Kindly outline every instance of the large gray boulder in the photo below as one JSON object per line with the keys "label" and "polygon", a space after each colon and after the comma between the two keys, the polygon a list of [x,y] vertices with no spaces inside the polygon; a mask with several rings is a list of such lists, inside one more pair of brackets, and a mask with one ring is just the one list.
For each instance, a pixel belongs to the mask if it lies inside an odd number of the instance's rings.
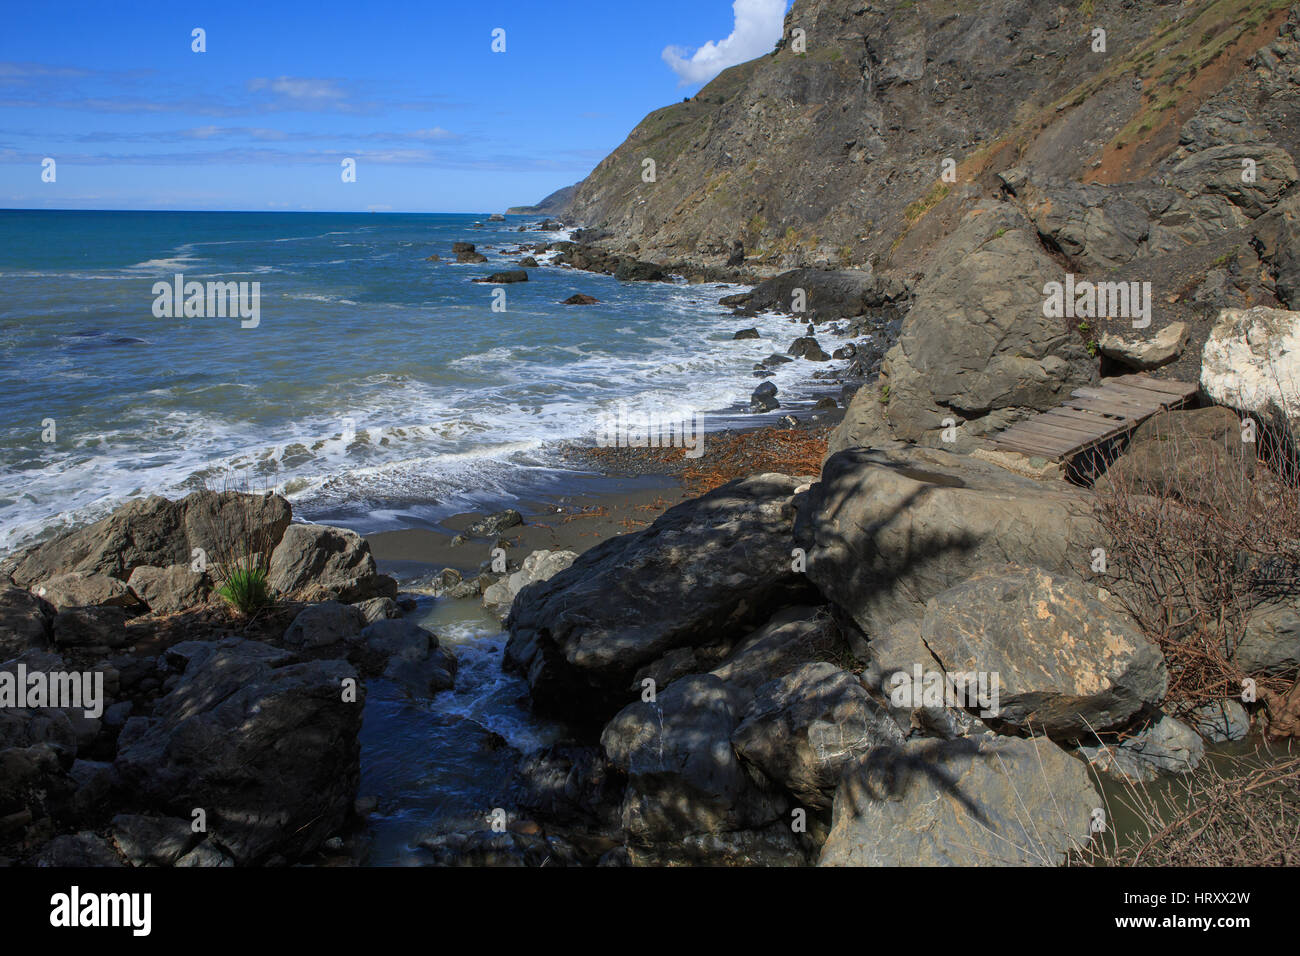
{"label": "large gray boulder", "polygon": [[257,863],[277,854],[293,859],[316,849],[344,824],[355,800],[360,776],[358,735],[365,695],[358,686],[354,700],[345,700],[344,680],[357,681],[357,673],[343,661],[327,660],[291,664],[287,654],[259,642],[231,638],[217,642],[192,642],[171,647],[167,657],[184,665],[179,681],[155,706],[152,720],[121,747],[114,765],[126,789],[143,808],[190,820],[195,809],[204,809],[208,833],[242,865]]}
{"label": "large gray boulder", "polygon": [[1257,675],[1277,675],[1294,674],[1300,667],[1300,600],[1271,602],[1252,609],[1248,616],[1240,641],[1233,650],[1232,661],[1243,673]]}
{"label": "large gray boulder", "polygon": [[847,772],[835,796],[832,825],[818,864],[824,866],[1010,866],[1059,865],[1068,851],[1088,842],[1093,811],[1103,806],[1082,761],[1070,757],[1048,740],[985,736],[958,740],[912,740],[899,746],[876,748]]}
{"label": "large gray boulder", "polygon": [[101,521],[60,536],[25,552],[12,571],[14,582],[26,588],[57,575],[75,571],[102,574],[126,581],[133,569],[144,564],[159,567],[191,563],[193,549],[200,548],[212,560],[222,553],[246,553],[254,546],[275,547],[292,517],[289,505],[281,496],[201,491],[176,502],[156,496],[126,504]]}
{"label": "large gray boulder", "polygon": [[821,480],[813,485],[800,509],[796,538],[808,553],[808,576],[826,597],[850,613],[868,637],[899,621],[920,617],[926,601],[979,571],[1013,560],[1058,574],[1086,564],[1092,548],[1102,544],[1089,495],[1061,482],[1049,486],[972,457],[893,443],[881,449],[852,449],[832,455],[824,464]]}
{"label": "large gray boulder", "polygon": [[313,650],[344,641],[359,635],[367,624],[364,614],[359,608],[334,601],[327,601],[304,608],[294,619],[283,635],[283,640],[286,646]]}
{"label": "large gray boulder", "polygon": [[176,613],[206,602],[212,590],[210,580],[205,573],[193,571],[189,564],[179,564],[162,568],[142,565],[132,570],[128,582],[131,589],[154,613]]}
{"label": "large gray boulder", "polygon": [[[1130,494],[1178,498],[1190,503],[1213,505],[1226,488],[1233,489],[1239,486],[1241,478],[1253,475],[1256,461],[1255,445],[1243,441],[1240,417],[1221,405],[1197,409],[1162,411],[1141,424],[1133,433],[1123,453],[1093,485],[1098,491],[1107,492],[1119,488]],[[1209,475],[1221,476],[1220,483],[1206,482]]]}
{"label": "large gray boulder", "polygon": [[792,570],[793,499],[799,479],[767,473],[738,480],[668,510],[643,531],[608,539],[583,553],[572,565],[547,581],[528,586],[517,595],[508,623],[507,665],[526,675],[536,708],[584,723],[607,718],[629,699],[628,688],[634,675],[643,667],[680,648],[733,643],[767,619],[774,609],[797,602],[811,592],[803,575]]}
{"label": "large gray boulder", "polygon": [[140,602],[123,581],[104,574],[73,571],[55,576],[41,582],[32,588],[36,594],[60,610],[73,607],[112,606],[127,608],[139,607]]}
{"label": "large gray boulder", "polygon": [[273,591],[286,596],[297,596],[312,600],[331,599],[351,603],[378,597],[395,598],[397,589],[393,578],[379,574],[368,543],[359,535],[349,530],[320,525],[294,524],[289,526],[271,556],[268,572],[268,583]]}
{"label": "large gray boulder", "polygon": [[1164,657],[1122,610],[1098,599],[1096,589],[1071,576],[1051,575],[1042,570],[1009,566],[978,574],[929,600],[921,627],[922,638],[949,675],[983,673],[997,677],[998,697],[995,720],[1020,732],[1067,740],[1127,725],[1144,707],[1160,704],[1168,687]]}
{"label": "large gray boulder", "polygon": [[761,687],[731,738],[737,753],[773,780],[785,786],[804,805],[829,809],[843,769],[875,746],[901,743],[905,736],[884,707],[871,698],[857,677],[828,662],[806,664]]}
{"label": "large gray boulder", "polygon": [[1067,328],[1064,319],[1043,316],[1044,288],[1049,281],[1063,281],[1062,268],[1045,254],[1030,224],[1011,204],[985,201],[969,213],[933,257],[934,266],[919,285],[899,337],[884,359],[879,387],[859,390],[830,439],[829,453],[890,438],[941,447],[946,422],[955,428],[953,450],[968,451],[976,438],[1003,427],[1018,416],[1056,406],[1076,388],[1097,382],[1097,367],[1079,335]]}
{"label": "large gray boulder", "polygon": [[831,619],[828,607],[795,606],[780,610],[765,624],[742,639],[723,662],[709,672],[751,696],[764,683],[783,677],[801,665],[825,659],[841,649],[837,629]]}
{"label": "large gray boulder", "polygon": [[651,702],[639,701],[624,708],[605,726],[600,740],[610,762],[628,779],[622,807],[622,826],[629,841],[644,845],[679,842],[686,834],[717,833],[758,828],[776,821],[785,807],[779,794],[763,792],[735,754],[730,740],[739,720],[736,691],[712,675],[694,675],[674,682]]}

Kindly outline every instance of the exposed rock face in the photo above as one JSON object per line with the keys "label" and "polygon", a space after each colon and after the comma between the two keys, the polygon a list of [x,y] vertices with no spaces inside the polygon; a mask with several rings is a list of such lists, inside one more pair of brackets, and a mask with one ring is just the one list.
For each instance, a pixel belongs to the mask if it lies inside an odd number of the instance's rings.
{"label": "exposed rock face", "polygon": [[1276,294],[1279,300],[1290,309],[1300,309],[1300,195],[1294,195],[1277,205],[1276,209],[1260,219],[1255,239],[1259,246],[1259,256],[1272,274]]}
{"label": "exposed rock face", "polygon": [[33,590],[57,609],[106,605],[129,608],[141,603],[124,582],[119,579],[96,573],[70,572],[55,576],[40,583]]}
{"label": "exposed rock face", "polygon": [[[888,255],[895,240],[943,200],[956,204],[970,193],[963,186],[988,168],[1010,165],[1019,154],[1032,173],[1044,167],[1072,179],[1082,179],[1088,162],[1122,127],[1142,106],[1141,94],[1131,91],[1132,65],[1112,57],[1085,55],[1072,13],[1058,5],[996,0],[968,13],[910,4],[866,4],[835,0],[797,0],[786,17],[784,34],[774,54],[729,68],[690,99],[650,113],[576,189],[570,209],[575,218],[617,235],[610,243],[621,250],[635,242],[644,255],[659,261],[726,262],[739,236],[750,259],[767,259],[779,268],[866,261]],[[1125,42],[1164,48],[1181,29],[1161,20],[1161,7],[1134,4],[1123,11]],[[954,184],[939,182],[939,157],[952,157],[960,175]],[[1020,149],[974,155],[973,145],[1014,141]],[[657,163],[654,183],[642,180],[642,162],[649,157]],[[806,51],[792,43],[795,28],[806,36]]]}
{"label": "exposed rock face", "polygon": [[560,742],[527,754],[516,768],[511,783],[511,794],[519,807],[562,825],[613,829],[620,825],[622,788],[599,747]]}
{"label": "exposed rock face", "polygon": [[532,553],[523,561],[521,568],[489,586],[483,593],[483,603],[504,619],[508,614],[515,598],[521,590],[531,584],[549,579],[572,564],[577,556],[576,552],[540,550]]}
{"label": "exposed rock face", "polygon": [[153,612],[174,613],[207,601],[212,589],[207,574],[192,571],[189,565],[182,564],[163,568],[140,566],[133,570],[128,581],[130,588]]}
{"label": "exposed rock face", "polygon": [[[1079,336],[1067,328],[1063,320],[1044,316],[1044,286],[1062,279],[1062,268],[1046,255],[1023,216],[1007,203],[983,202],[967,215],[941,246],[930,272],[916,288],[912,308],[903,322],[898,342],[885,354],[880,381],[888,390],[885,404],[876,388],[858,391],[831,439],[828,452],[891,438],[968,452],[975,438],[1003,428],[1019,416],[1057,406],[1075,388],[1097,382],[1097,367]],[[955,429],[951,443],[943,440],[945,425]]]}
{"label": "exposed rock face", "polygon": [[295,618],[282,638],[287,646],[295,648],[314,649],[329,646],[356,636],[366,624],[365,616],[359,608],[334,601],[327,601],[304,608]]}
{"label": "exposed rock face", "polygon": [[[863,315],[892,305],[906,298],[908,291],[902,279],[877,275],[868,270],[843,270],[833,271],[803,268],[791,270],[761,282],[752,291],[725,297],[721,304],[757,311],[793,312],[801,303],[803,308],[799,313],[812,321],[820,322]],[[802,290],[802,304],[799,294]]]}
{"label": "exposed rock face", "polygon": [[675,682],[650,702],[639,701],[624,708],[604,729],[600,740],[611,763],[629,777],[622,808],[622,826],[629,840],[639,844],[676,843],[686,834],[713,834],[752,829],[774,822],[785,808],[779,795],[764,793],[746,771],[733,750],[730,740],[738,722],[736,692],[715,676],[694,675]]}
{"label": "exposed rock face", "polygon": [[1150,339],[1140,340],[1131,340],[1109,332],[1103,334],[1097,342],[1101,354],[1134,369],[1141,371],[1151,370],[1167,364],[1178,358],[1182,353],[1187,341],[1187,325],[1181,322],[1173,322],[1163,328]]}
{"label": "exposed rock face", "polygon": [[1203,348],[1200,384],[1203,391],[1216,403],[1259,415],[1264,421],[1275,423],[1296,444],[1300,444],[1300,313],[1262,307],[1247,309],[1224,309]]}
{"label": "exposed rock face", "polygon": [[368,543],[353,531],[318,525],[294,524],[286,529],[279,544],[272,553],[268,573],[268,585],[281,595],[302,595],[312,599],[331,598],[349,603],[382,596],[396,597],[396,585],[392,578],[378,574]]}
{"label": "exposed rock face", "polygon": [[870,697],[863,685],[851,674],[827,662],[808,663],[760,688],[731,739],[738,754],[791,791],[806,806],[829,808],[844,768],[877,745],[902,743],[904,734],[885,709]]}
{"label": "exposed rock face", "polygon": [[64,573],[81,572],[106,575],[125,581],[136,567],[143,565],[159,567],[190,563],[196,547],[213,556],[223,549],[221,544],[234,545],[246,540],[262,540],[273,547],[288,527],[291,515],[288,503],[280,496],[201,491],[176,502],[157,496],[124,505],[107,518],[39,545],[25,554],[12,572],[15,583],[26,588]]}
{"label": "exposed rock face", "polygon": [[1234,650],[1232,660],[1243,672],[1249,674],[1286,674],[1300,668],[1300,608],[1295,601],[1282,601],[1254,608],[1248,617],[1241,640]]}
{"label": "exposed rock face", "polygon": [[205,810],[208,833],[241,864],[258,863],[276,852],[292,858],[314,850],[341,826],[351,810],[359,780],[359,733],[363,701],[359,688],[356,702],[344,702],[343,681],[358,675],[342,660],[289,664],[285,653],[258,642],[229,639],[217,643],[193,642],[172,647],[171,656],[186,663],[179,682],[158,704],[146,728],[122,747],[114,763],[127,789],[142,805],[188,820],[196,807]]}
{"label": "exposed rock face", "polygon": [[1099,538],[1088,497],[1064,484],[1046,485],[979,460],[935,450],[893,445],[878,450],[854,449],[830,456],[824,464],[821,480],[813,485],[800,509],[796,539],[808,551],[808,576],[826,597],[848,611],[869,637],[898,621],[920,617],[926,601],[976,573],[1012,559],[1058,574],[1082,565]]}
{"label": "exposed rock face", "polygon": [[1010,566],[974,576],[929,600],[921,627],[922,638],[949,675],[982,672],[998,677],[997,721],[1021,733],[1044,734],[1064,741],[1126,725],[1144,706],[1160,704],[1168,687],[1164,658],[1126,614],[1099,601],[1095,591],[1074,577],[1052,576],[1040,570]]}
{"label": "exposed rock face", "polygon": [[935,866],[1058,865],[1070,849],[1087,843],[1092,810],[1103,806],[1082,763],[1045,740],[987,736],[949,741],[913,740],[899,746],[877,748],[848,771],[835,796],[832,830],[821,852],[819,866]]}
{"label": "exposed rock face", "polygon": [[606,540],[579,556],[572,565],[545,582],[527,587],[516,597],[508,623],[510,635],[505,661],[526,675],[536,707],[586,723],[605,718],[630,698],[626,689],[637,670],[678,648],[732,643],[769,616],[773,609],[796,602],[809,591],[803,576],[791,569],[793,498],[799,479],[768,473],[737,481],[666,511],[646,530]]}
{"label": "exposed rock face", "polygon": [[709,672],[742,691],[748,700],[762,684],[786,675],[801,665],[826,659],[837,651],[838,644],[835,625],[830,621],[827,609],[804,606],[794,606],[778,612],[765,624],[742,639],[724,661]]}

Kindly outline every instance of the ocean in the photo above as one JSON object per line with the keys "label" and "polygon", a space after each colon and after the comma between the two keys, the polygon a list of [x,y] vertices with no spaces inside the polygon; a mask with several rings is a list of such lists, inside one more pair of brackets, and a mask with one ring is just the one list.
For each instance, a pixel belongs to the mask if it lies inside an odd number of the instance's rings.
{"label": "ocean", "polygon": [[[567,238],[565,233],[517,230],[537,217],[408,214],[53,211],[0,211],[0,527],[0,550],[14,548],[52,530],[94,520],[135,495],[177,496],[208,484],[273,488],[288,496],[298,517],[346,526],[363,533],[415,526],[564,481],[557,449],[568,441],[594,441],[604,420],[625,408],[652,414],[698,414],[709,429],[736,423],[757,383],[751,366],[799,334],[785,317],[734,318],[717,300],[744,287],[635,282],[553,267],[529,269],[529,282],[505,285],[505,311],[493,311],[494,287],[471,280],[518,264],[515,245]],[[184,316],[156,307],[155,283],[173,284],[178,273],[187,281],[260,283],[258,318]],[[801,362],[774,370],[783,403],[811,391]],[[453,241],[474,241],[490,261],[476,265],[454,263]],[[559,305],[575,292],[597,297],[597,306]],[[732,341],[736,329],[756,325],[762,338]]]}

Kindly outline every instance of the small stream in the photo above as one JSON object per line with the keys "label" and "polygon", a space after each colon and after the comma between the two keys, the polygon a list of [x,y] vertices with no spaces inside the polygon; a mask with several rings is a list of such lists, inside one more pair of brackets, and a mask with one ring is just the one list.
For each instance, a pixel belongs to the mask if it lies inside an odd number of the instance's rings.
{"label": "small stream", "polygon": [[424,700],[411,700],[389,681],[368,680],[361,740],[361,797],[378,797],[378,809],[369,817],[371,846],[365,865],[387,866],[418,865],[428,862],[428,855],[417,846],[421,837],[451,830],[484,828],[519,755],[561,738],[563,726],[538,719],[529,711],[527,686],[523,679],[501,670],[506,637],[497,619],[473,600],[423,599],[409,619],[437,635],[441,644],[456,653],[459,663],[455,687]]}

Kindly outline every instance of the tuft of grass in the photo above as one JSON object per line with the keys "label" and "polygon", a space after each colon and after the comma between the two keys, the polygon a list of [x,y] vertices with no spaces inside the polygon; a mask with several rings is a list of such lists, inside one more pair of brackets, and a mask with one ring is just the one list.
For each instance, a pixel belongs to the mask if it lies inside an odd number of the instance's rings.
{"label": "tuft of grass", "polygon": [[226,573],[225,579],[216,592],[225,600],[244,615],[250,616],[270,605],[271,601],[266,569],[251,563],[246,567],[238,567]]}

